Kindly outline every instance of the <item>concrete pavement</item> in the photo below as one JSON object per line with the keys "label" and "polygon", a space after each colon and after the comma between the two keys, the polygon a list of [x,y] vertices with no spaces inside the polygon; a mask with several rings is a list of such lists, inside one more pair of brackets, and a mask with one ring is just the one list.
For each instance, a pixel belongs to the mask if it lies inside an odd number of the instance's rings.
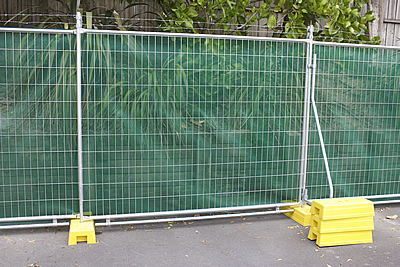
{"label": "concrete pavement", "polygon": [[89,245],[85,243],[79,243],[75,246],[68,246],[68,227],[41,229],[7,230],[0,231],[0,266],[143,266],[325,266],[400,266],[400,219],[386,219],[386,216],[400,215],[400,205],[394,205],[375,206],[375,229],[373,233],[374,242],[370,244],[317,248],[315,241],[307,240],[308,228],[300,226],[283,214],[202,221],[127,226],[96,227],[97,244]]}

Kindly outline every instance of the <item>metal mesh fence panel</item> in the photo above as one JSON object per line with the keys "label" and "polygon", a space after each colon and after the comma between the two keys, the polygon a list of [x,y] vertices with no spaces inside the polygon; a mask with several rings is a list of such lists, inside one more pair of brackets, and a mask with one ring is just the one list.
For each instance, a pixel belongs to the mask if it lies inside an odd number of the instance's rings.
{"label": "metal mesh fence panel", "polygon": [[[94,33],[82,33],[81,69],[82,89],[83,189],[83,210],[86,215],[109,215],[253,206],[297,201],[300,191],[300,172],[303,131],[304,90],[306,73],[306,41],[253,38],[156,34],[101,31]],[[77,96],[76,35],[56,33],[0,32],[0,218],[70,215],[79,213]],[[398,49],[353,45],[323,44],[317,41],[313,46],[317,59],[315,82],[315,98],[333,182],[334,197],[373,196],[400,194],[400,58]],[[307,172],[308,197],[312,199],[329,197],[329,190],[315,121],[311,110]]]}
{"label": "metal mesh fence panel", "polygon": [[78,212],[77,170],[76,153],[76,87],[75,68],[74,64],[76,55],[74,51],[75,36],[65,34],[0,32],[0,218],[22,217],[56,215],[67,215]]}
{"label": "metal mesh fence panel", "polygon": [[[319,44],[314,46],[314,50],[317,55],[317,64],[315,97],[324,139],[334,187],[334,197],[373,196],[380,196],[400,193],[400,56],[398,50],[381,48],[370,48],[358,46],[336,46]],[[327,181],[318,138],[315,128],[315,121],[312,117],[310,131],[307,185],[310,198],[323,198],[329,196]]]}
{"label": "metal mesh fence panel", "polygon": [[298,198],[305,66],[305,42],[232,39],[211,39],[199,37],[182,37],[109,34],[85,34],[83,38],[82,51],[83,112],[84,210],[93,215],[119,214],[242,206],[285,202]]}

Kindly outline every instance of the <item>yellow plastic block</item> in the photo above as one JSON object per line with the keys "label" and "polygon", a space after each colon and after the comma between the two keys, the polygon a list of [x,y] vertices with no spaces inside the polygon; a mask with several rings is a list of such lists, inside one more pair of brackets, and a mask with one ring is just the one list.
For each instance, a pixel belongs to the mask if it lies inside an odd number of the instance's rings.
{"label": "yellow plastic block", "polygon": [[292,206],[288,208],[290,209],[294,209],[294,211],[292,212],[284,213],[284,214],[298,223],[303,226],[307,226],[310,225],[310,221],[311,215],[310,211],[311,207],[307,205],[303,207],[302,207],[299,205],[295,206]]}
{"label": "yellow plastic block", "polygon": [[315,215],[311,216],[310,226],[315,228],[318,233],[329,233],[348,232],[374,230],[374,224],[372,216],[367,217],[351,218],[347,219],[327,220],[322,220]]}
{"label": "yellow plastic block", "polygon": [[79,242],[87,242],[87,244],[92,244],[96,243],[95,230],[94,221],[92,220],[88,220],[81,223],[80,219],[72,219],[70,223],[70,227],[68,245],[76,245],[78,241]]}
{"label": "yellow plastic block", "polygon": [[311,214],[316,216],[322,220],[329,220],[350,218],[363,217],[374,216],[374,207],[372,202],[366,199],[360,198],[344,198],[342,199],[333,199],[313,200],[311,207]]}
{"label": "yellow plastic block", "polygon": [[336,233],[325,233],[325,234],[317,232],[315,227],[311,227],[308,237],[311,241],[316,239],[316,244],[321,247],[330,246],[345,245],[356,244],[371,243],[373,242],[372,237],[372,231],[368,230],[364,231],[344,232]]}

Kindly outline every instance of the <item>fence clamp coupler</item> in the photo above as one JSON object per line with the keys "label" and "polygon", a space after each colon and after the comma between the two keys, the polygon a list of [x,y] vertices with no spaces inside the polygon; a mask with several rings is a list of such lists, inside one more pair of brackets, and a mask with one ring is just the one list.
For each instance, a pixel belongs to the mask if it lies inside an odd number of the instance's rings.
{"label": "fence clamp coupler", "polygon": [[309,64],[308,63],[307,68],[312,69],[316,69],[316,64]]}

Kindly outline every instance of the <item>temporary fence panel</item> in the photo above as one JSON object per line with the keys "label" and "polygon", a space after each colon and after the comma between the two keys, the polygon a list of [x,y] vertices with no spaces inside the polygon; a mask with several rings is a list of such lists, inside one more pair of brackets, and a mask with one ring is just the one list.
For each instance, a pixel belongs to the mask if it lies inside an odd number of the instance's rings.
{"label": "temporary fence panel", "polygon": [[[304,109],[307,105],[305,89],[311,64],[307,47],[312,42],[303,40],[280,40],[271,38],[204,36],[196,35],[85,30],[81,34],[81,52],[76,45],[76,36],[71,32],[56,32],[24,29],[20,31],[0,31],[0,224],[10,218],[35,218],[76,214],[81,211],[86,215],[100,216],[221,209],[278,205],[299,200],[305,142]],[[313,48],[317,58],[315,74],[315,99],[333,183],[335,197],[400,195],[400,51],[392,48],[314,42]],[[310,199],[329,197],[328,183],[315,122],[311,110],[306,188]],[[77,93],[81,89],[82,130],[78,123]],[[82,132],[82,165],[78,161],[78,127]],[[81,70],[82,88],[78,86],[77,68]],[[81,165],[83,171],[81,187],[78,178]],[[76,66],[77,55],[81,55],[81,64]]]}
{"label": "temporary fence panel", "polygon": [[167,35],[131,35],[118,32],[104,32],[100,34],[83,34],[82,52],[83,148],[84,210],[93,215],[127,214],[164,211],[173,211],[233,207],[289,202],[298,198],[300,187],[299,178],[302,132],[306,46],[305,42],[242,39],[189,36],[174,37]]}
{"label": "temporary fence panel", "polygon": [[[316,102],[334,188],[334,197],[375,196],[400,195],[400,51],[392,48],[370,47],[351,45],[325,44],[319,43],[314,46],[314,52],[317,57],[315,92]],[[315,121],[311,118],[309,148],[307,184],[309,197],[313,199],[329,197],[328,185],[320,147],[320,141],[315,129]]]}
{"label": "temporary fence panel", "polygon": [[71,215],[78,212],[78,205],[76,145],[76,109],[75,42],[75,35],[60,33],[40,33],[10,32],[0,31],[0,218],[28,217],[56,215]]}

